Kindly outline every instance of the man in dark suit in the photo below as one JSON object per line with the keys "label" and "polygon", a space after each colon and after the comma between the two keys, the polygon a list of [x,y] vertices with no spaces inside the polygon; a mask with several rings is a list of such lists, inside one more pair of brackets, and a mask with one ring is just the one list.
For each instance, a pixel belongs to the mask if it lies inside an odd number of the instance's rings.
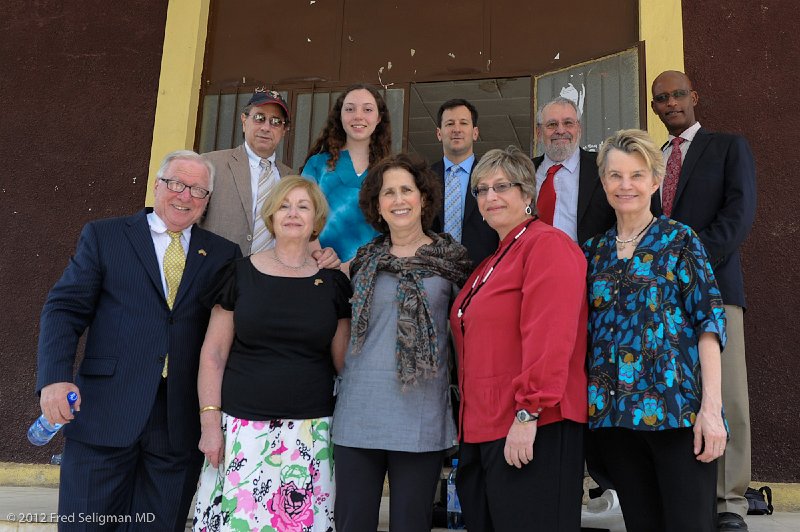
{"label": "man in dark suit", "polygon": [[443,179],[443,203],[440,211],[433,222],[433,230],[437,232],[448,232],[465,246],[474,267],[496,250],[498,243],[498,235],[483,219],[477,207],[476,198],[470,193],[470,178],[476,163],[473,146],[479,135],[477,109],[465,99],[451,99],[441,104],[437,116],[437,138],[442,142],[444,157],[430,167]]}
{"label": "man in dark suit", "polygon": [[[84,227],[74,256],[49,294],[42,312],[38,353],[37,390],[43,412],[51,423],[67,423],[60,478],[59,511],[65,529],[94,529],[101,522],[127,522],[130,529],[183,530],[203,459],[197,448],[200,437],[197,388],[198,359],[211,311],[199,302],[221,267],[241,254],[237,245],[194,225],[204,211],[214,184],[213,167],[195,152],[181,151],[168,154],[156,175],[154,208],[128,217],[92,221]],[[73,369],[78,341],[88,326],[85,354],[73,382]],[[73,416],[65,397],[72,390],[80,396]]]}
{"label": "man in dark suit", "polygon": [[[668,71],[659,75],[653,82],[651,107],[669,130],[669,139],[664,148],[667,169],[660,197],[664,214],[691,227],[698,233],[710,258],[725,306],[728,338],[722,357],[722,400],[731,434],[725,453],[718,461],[717,508],[719,515],[719,530],[728,531],[748,530],[743,518],[747,511],[748,505],[744,495],[750,481],[751,469],[750,423],[744,340],[743,313],[745,298],[739,248],[747,236],[754,220],[756,204],[756,189],[754,160],[748,143],[742,136],[706,131],[695,118],[694,110],[699,98],[688,77],[682,72]],[[653,211],[661,211],[655,197]]]}
{"label": "man in dark suit", "polygon": [[[581,133],[580,113],[575,103],[567,98],[559,97],[543,105],[537,114],[536,136],[544,148],[544,155],[532,159],[536,167],[537,203],[540,218],[565,232],[580,245],[590,238],[609,229],[616,222],[615,214],[609,205],[599,179],[595,153],[579,148]],[[549,212],[543,201],[549,196],[551,201]]]}

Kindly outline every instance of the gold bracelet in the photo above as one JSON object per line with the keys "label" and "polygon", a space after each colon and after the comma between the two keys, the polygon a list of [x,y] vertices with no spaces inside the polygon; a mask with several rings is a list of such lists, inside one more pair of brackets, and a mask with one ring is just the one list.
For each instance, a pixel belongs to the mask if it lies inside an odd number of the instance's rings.
{"label": "gold bracelet", "polygon": [[221,407],[219,406],[212,405],[203,407],[199,410],[199,414],[203,414],[204,412],[211,411],[221,411]]}

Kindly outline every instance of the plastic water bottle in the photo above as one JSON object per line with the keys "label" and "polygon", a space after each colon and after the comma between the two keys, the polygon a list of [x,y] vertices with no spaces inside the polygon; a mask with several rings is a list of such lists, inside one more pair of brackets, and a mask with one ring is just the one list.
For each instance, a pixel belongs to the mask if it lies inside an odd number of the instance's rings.
{"label": "plastic water bottle", "polygon": [[455,485],[458,463],[458,459],[453,459],[452,464],[452,468],[447,480],[447,529],[464,529],[464,523],[460,503],[457,494]]}
{"label": "plastic water bottle", "polygon": [[[28,431],[28,439],[33,445],[42,446],[51,441],[54,436],[63,425],[58,423],[54,424],[50,424],[43,413],[30,427]],[[73,411],[73,406],[79,396],[74,392],[69,392],[67,396],[71,412]]]}

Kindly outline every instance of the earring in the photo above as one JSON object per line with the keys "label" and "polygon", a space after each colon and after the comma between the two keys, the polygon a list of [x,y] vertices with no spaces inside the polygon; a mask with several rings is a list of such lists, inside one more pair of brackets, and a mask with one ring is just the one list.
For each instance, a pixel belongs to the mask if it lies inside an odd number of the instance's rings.
{"label": "earring", "polygon": [[380,212],[378,212],[377,219],[379,223],[382,222],[382,218]]}
{"label": "earring", "polygon": [[530,204],[528,204],[525,209],[525,214],[529,216],[532,215],[532,209]]}

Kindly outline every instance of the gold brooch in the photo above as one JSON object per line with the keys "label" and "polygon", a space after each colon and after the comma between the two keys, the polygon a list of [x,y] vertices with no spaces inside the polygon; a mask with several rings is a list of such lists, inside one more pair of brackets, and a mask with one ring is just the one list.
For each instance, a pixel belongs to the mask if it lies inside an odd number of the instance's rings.
{"label": "gold brooch", "polygon": [[314,284],[316,286],[318,286],[324,283],[325,282],[321,279],[315,279]]}
{"label": "gold brooch", "polygon": [[207,252],[203,249],[199,249],[198,252],[198,254],[203,256],[207,256]]}

